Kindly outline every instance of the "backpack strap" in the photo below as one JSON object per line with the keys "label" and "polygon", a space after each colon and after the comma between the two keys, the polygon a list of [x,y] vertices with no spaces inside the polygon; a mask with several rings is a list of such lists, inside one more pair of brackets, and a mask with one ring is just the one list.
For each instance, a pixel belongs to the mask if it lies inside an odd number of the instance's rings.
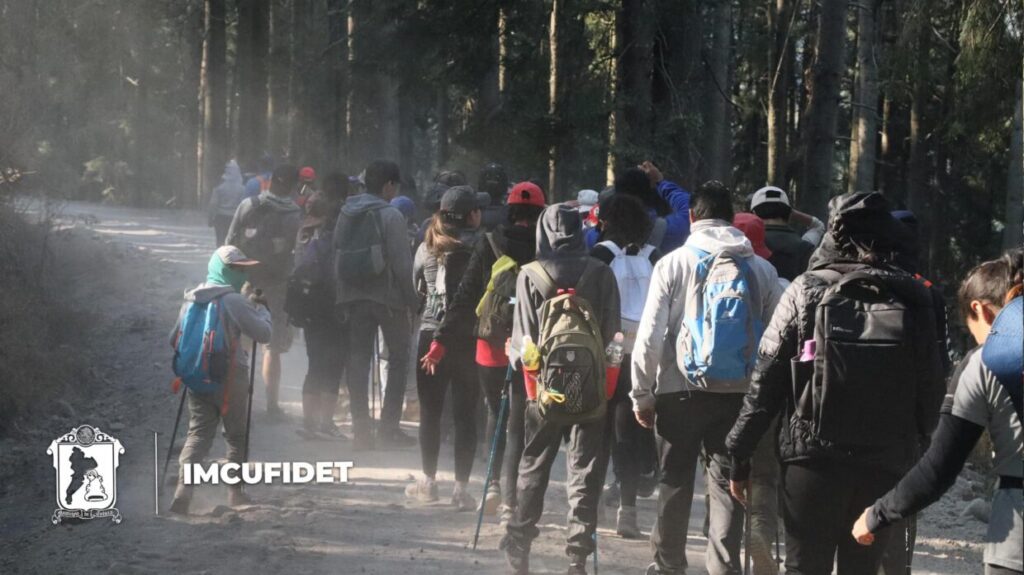
{"label": "backpack strap", "polygon": [[485,237],[494,255],[496,260],[501,258],[504,253],[498,244],[497,240],[494,236],[493,232],[486,232]]}
{"label": "backpack strap", "polygon": [[663,217],[657,217],[653,225],[652,230],[648,238],[647,243],[660,247],[661,244],[667,231],[667,219]]}
{"label": "backpack strap", "polygon": [[533,283],[536,288],[540,291],[544,299],[548,299],[554,295],[556,291],[556,286],[553,279],[538,261],[534,261],[522,267],[522,271],[526,273]]}
{"label": "backpack strap", "polygon": [[648,243],[642,246],[636,255],[643,257],[645,259],[649,260],[656,247]]}
{"label": "backpack strap", "polygon": [[614,242],[610,240],[604,240],[595,245],[601,246],[605,248],[612,253],[613,257],[614,258],[624,254],[625,252]]}

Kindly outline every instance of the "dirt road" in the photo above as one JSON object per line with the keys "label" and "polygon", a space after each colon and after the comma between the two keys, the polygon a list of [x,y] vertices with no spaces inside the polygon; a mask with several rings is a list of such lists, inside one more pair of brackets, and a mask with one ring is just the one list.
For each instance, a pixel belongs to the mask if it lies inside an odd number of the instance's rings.
{"label": "dirt road", "polygon": [[[163,488],[159,515],[154,514],[153,431],[160,432],[160,458],[164,455],[178,399],[169,392],[171,353],[166,339],[185,289],[204,279],[206,261],[214,247],[213,234],[198,213],[142,210],[72,203],[64,207],[62,218],[69,228],[53,243],[57,261],[76,279],[68,284],[66,298],[89,313],[91,349],[68,351],[91,354],[92,366],[73,395],[43,416],[23,425],[23,434],[0,442],[0,458],[17,473],[0,492],[0,573],[269,573],[502,573],[504,565],[496,548],[500,533],[495,519],[485,522],[479,551],[469,550],[475,519],[474,513],[457,513],[449,505],[416,506],[405,501],[403,488],[419,466],[418,448],[354,454],[347,442],[306,442],[293,433],[298,423],[300,392],[306,361],[301,336],[285,357],[282,399],[292,421],[273,425],[264,420],[262,387],[257,376],[252,443],[253,458],[260,461],[353,460],[349,485],[313,486],[274,485],[250,488],[255,504],[234,510],[220,506],[227,497],[222,487],[201,488],[189,517],[168,516],[169,489]],[[105,519],[55,526],[48,521],[56,506],[53,469],[46,448],[51,440],[86,422],[116,435],[125,447],[118,472],[117,505],[125,519],[118,526]],[[950,496],[942,509],[923,518],[914,572],[944,574],[980,572],[980,523],[957,516],[965,495]],[[567,509],[564,487],[564,464],[557,464],[533,558],[534,573],[557,573],[565,570],[563,526]],[[641,573],[651,558],[647,540],[626,541],[614,535],[614,510],[598,530],[601,573]],[[696,494],[687,550],[692,573],[703,572],[703,494]],[[442,449],[440,482],[442,497],[452,489],[451,446]],[[655,517],[653,499],[640,501],[640,520],[645,533]],[[472,489],[479,495],[485,464],[477,461]],[[219,437],[211,456],[224,455]],[[406,423],[407,432],[415,434],[414,423]]]}

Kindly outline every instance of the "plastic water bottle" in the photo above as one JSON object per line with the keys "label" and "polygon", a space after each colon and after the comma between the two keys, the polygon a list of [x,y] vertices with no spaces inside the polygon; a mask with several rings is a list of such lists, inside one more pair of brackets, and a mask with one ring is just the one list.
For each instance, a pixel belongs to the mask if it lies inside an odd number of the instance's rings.
{"label": "plastic water bottle", "polygon": [[607,364],[610,367],[617,367],[622,363],[624,356],[624,334],[618,331],[614,336],[612,341],[607,347],[605,351]]}
{"label": "plastic water bottle", "polygon": [[799,361],[804,362],[813,361],[816,351],[816,344],[815,340],[811,339],[812,340],[806,340],[803,345],[803,350],[801,355]]}
{"label": "plastic water bottle", "polygon": [[530,335],[524,335],[522,341],[522,350],[521,357],[524,369],[528,371],[537,371],[540,366],[540,357],[539,350]]}

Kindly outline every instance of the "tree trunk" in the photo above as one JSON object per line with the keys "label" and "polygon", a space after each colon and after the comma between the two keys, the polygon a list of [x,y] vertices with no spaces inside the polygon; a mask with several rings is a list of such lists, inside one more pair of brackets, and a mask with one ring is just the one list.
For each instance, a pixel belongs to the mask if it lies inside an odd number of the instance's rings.
{"label": "tree trunk", "polygon": [[619,170],[651,158],[650,149],[653,133],[652,86],[654,30],[654,12],[650,0],[623,0],[616,19],[616,33],[614,42],[617,48],[616,85],[616,99],[613,123],[614,145],[610,150],[615,159],[615,168]]}
{"label": "tree trunk", "polygon": [[707,146],[706,179],[729,180],[731,173],[731,142],[729,65],[731,48],[732,24],[731,2],[715,2],[713,20],[713,37],[709,63],[710,82],[707,88],[708,99],[706,140]]}
{"label": "tree trunk", "polygon": [[788,0],[776,0],[771,3],[769,12],[770,26],[773,32],[773,41],[771,55],[769,59],[769,91],[767,119],[768,129],[768,143],[767,176],[766,181],[770,184],[786,187],[785,175],[787,128],[787,96],[792,76],[792,62],[791,15],[793,8]]}
{"label": "tree trunk", "polygon": [[844,66],[846,23],[848,0],[822,0],[820,7],[817,36],[815,42],[815,56],[809,86],[809,97],[804,119],[804,161],[802,182],[800,187],[801,209],[822,219],[826,217],[828,199],[831,197],[836,123],[838,113],[840,89]]}
{"label": "tree trunk", "polygon": [[[204,17],[205,39],[203,46],[203,58],[201,83],[204,99],[202,107],[203,111],[203,168],[202,189],[208,193],[218,182],[227,158],[227,139],[226,60],[226,44],[225,25],[226,13],[225,0],[204,0]],[[205,197],[200,197],[200,205],[205,201]]]}
{"label": "tree trunk", "polygon": [[548,108],[549,120],[552,126],[548,155],[548,184],[547,193],[553,203],[558,196],[557,186],[560,176],[558,133],[561,129],[556,125],[560,122],[562,93],[560,67],[560,41],[562,12],[564,8],[564,0],[553,0],[550,14],[548,46],[549,50],[549,91]]}
{"label": "tree trunk", "polygon": [[856,95],[853,106],[852,138],[850,148],[849,179],[848,192],[874,190],[875,172],[877,156],[879,84],[878,82],[879,12],[881,0],[864,0],[866,4],[858,6],[858,32],[856,86]]}
{"label": "tree trunk", "polygon": [[238,49],[239,86],[237,92],[239,96],[238,145],[240,158],[245,166],[253,168],[265,149],[267,142],[266,118],[267,114],[267,73],[269,20],[270,14],[269,6],[270,0],[239,0]]}
{"label": "tree trunk", "polygon": [[448,84],[441,82],[437,88],[436,105],[437,134],[436,155],[436,164],[439,169],[445,166],[448,160],[449,152],[449,111]]}
{"label": "tree trunk", "polygon": [[915,213],[924,225],[928,219],[928,197],[926,132],[923,121],[929,90],[929,56],[931,40],[931,29],[927,15],[929,0],[921,0],[918,17],[913,74],[913,93],[910,112],[909,137],[910,148],[907,169],[908,208]]}
{"label": "tree trunk", "polygon": [[292,73],[290,56],[293,46],[290,3],[294,0],[270,0],[269,34],[270,50],[267,79],[268,95],[265,121],[269,131],[267,138],[271,152],[276,159],[291,158],[291,151],[287,146],[288,116],[290,105],[289,91]]}
{"label": "tree trunk", "polygon": [[344,165],[343,157],[348,155],[344,145],[346,138],[346,113],[348,97],[347,67],[348,49],[348,41],[347,4],[346,0],[328,0],[327,6],[328,28],[328,48],[326,53],[329,63],[328,68],[329,74],[327,94],[330,96],[328,101],[322,103],[329,111],[329,125],[326,132],[328,164],[334,166],[338,164]]}
{"label": "tree trunk", "polygon": [[1024,149],[1022,145],[1024,110],[1024,100],[1021,95],[1024,90],[1024,76],[1017,81],[1015,110],[1013,121],[1007,180],[1005,215],[1005,226],[1003,236],[1003,250],[1021,247],[1024,243]]}

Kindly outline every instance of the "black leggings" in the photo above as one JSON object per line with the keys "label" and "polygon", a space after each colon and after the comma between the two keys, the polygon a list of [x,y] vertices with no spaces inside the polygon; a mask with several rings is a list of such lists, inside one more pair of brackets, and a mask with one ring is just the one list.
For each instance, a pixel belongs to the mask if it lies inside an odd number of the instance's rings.
{"label": "black leggings", "polygon": [[631,399],[629,393],[631,389],[630,356],[626,355],[623,360],[614,395],[608,404],[609,416],[606,420],[605,458],[610,455],[615,476],[620,485],[621,506],[635,506],[640,475],[652,472],[657,462],[657,454],[653,430],[643,428],[636,420]]}
{"label": "black leggings", "polygon": [[869,506],[896,484],[898,477],[880,470],[837,461],[817,460],[812,462],[783,464],[783,513],[786,535],[786,573],[794,575],[827,575],[832,573],[834,561],[840,575],[876,575],[884,552],[892,534],[891,527],[880,530],[873,545],[861,546],[850,536],[851,527],[864,509]]}
{"label": "black leggings", "polygon": [[[456,481],[464,482],[469,480],[472,469],[477,439],[476,419],[475,415],[479,398],[479,388],[475,377],[474,360],[475,346],[471,340],[454,342],[448,346],[446,355],[433,376],[417,367],[417,387],[421,409],[419,436],[423,473],[430,478],[436,476],[440,447],[442,416],[446,393],[451,390],[455,429],[454,453]],[[434,330],[421,330],[419,339],[417,359],[426,355],[433,340]]]}
{"label": "black leggings", "polygon": [[303,395],[332,394],[337,396],[342,379],[347,353],[345,342],[345,330],[334,321],[327,321],[314,323],[304,328],[308,365],[302,391]]}
{"label": "black leggings", "polygon": [[[519,465],[524,443],[524,423],[526,400],[522,371],[514,371],[512,376],[509,394],[509,405],[506,414],[506,431],[496,446],[494,467],[491,478],[500,478],[503,503],[513,509],[517,504],[516,487]],[[507,366],[495,367],[478,366],[480,384],[487,408],[487,448],[489,449],[493,438],[500,406],[502,391],[505,385]]]}

